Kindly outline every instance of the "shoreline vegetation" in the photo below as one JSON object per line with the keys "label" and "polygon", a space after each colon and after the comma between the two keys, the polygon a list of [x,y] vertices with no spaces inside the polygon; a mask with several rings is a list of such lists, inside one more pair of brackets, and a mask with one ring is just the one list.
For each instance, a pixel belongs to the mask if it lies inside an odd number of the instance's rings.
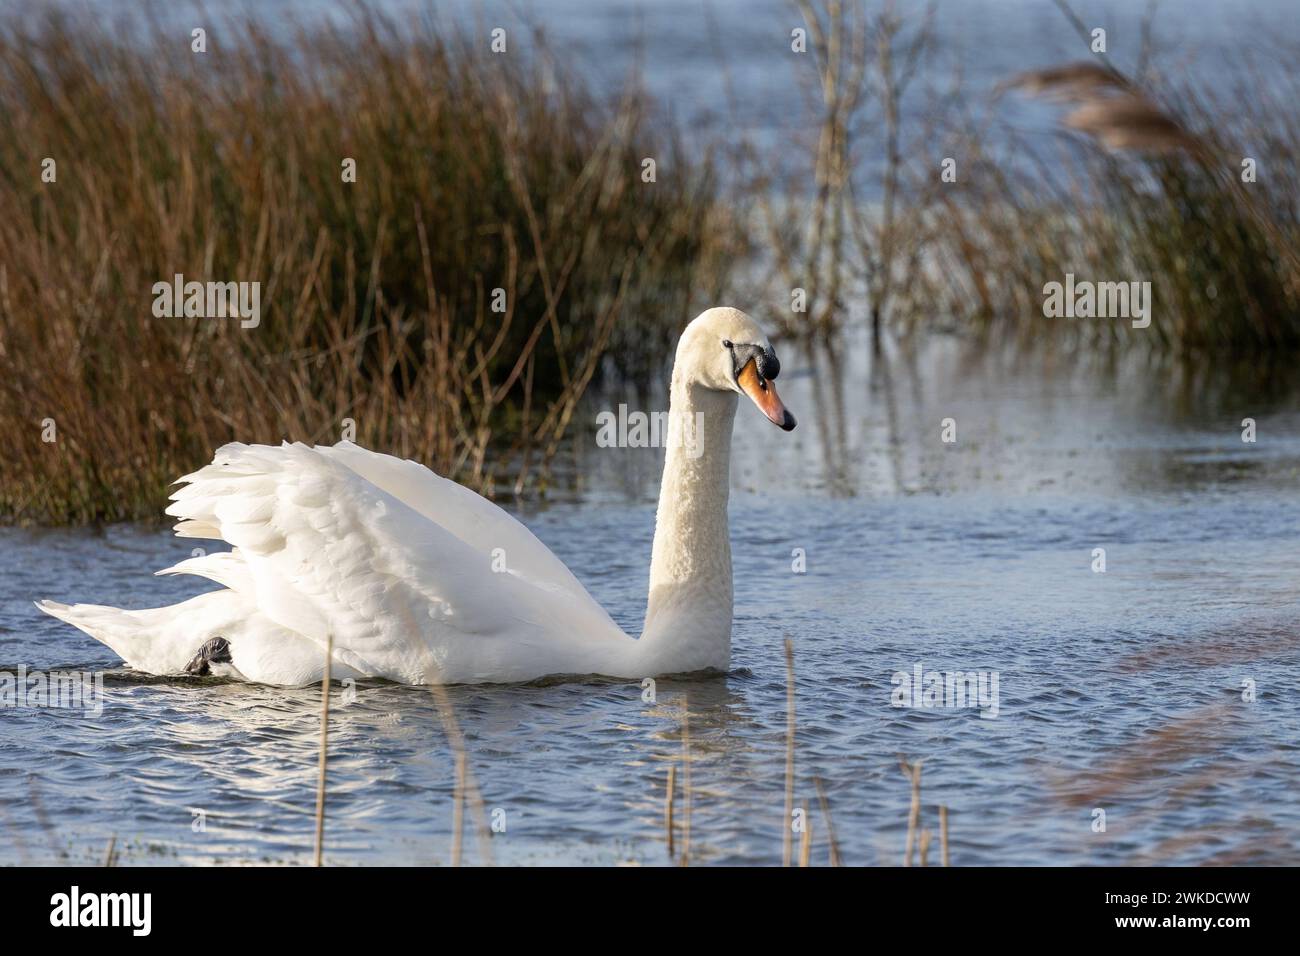
{"label": "shoreline vegetation", "polygon": [[[0,487],[0,515],[9,521],[61,523],[158,520],[170,481],[205,461],[224,442],[335,442],[344,437],[420,461],[481,491],[520,489],[543,473],[585,389],[608,357],[619,374],[646,377],[645,359],[669,349],[677,317],[719,293],[709,276],[728,253],[710,157],[686,151],[671,129],[653,121],[646,98],[635,85],[602,102],[540,55],[502,56],[362,10],[350,23],[275,40],[253,22],[224,28],[203,55],[162,29],[117,40],[79,21],[52,16],[32,28],[12,20],[0,27],[0,427],[8,442]],[[155,317],[153,287],[178,275],[201,282],[259,282],[260,318]],[[658,157],[658,181],[649,187],[638,174],[644,156]],[[55,182],[42,181],[43,159],[54,159]]]}
{"label": "shoreline vegetation", "polygon": [[[253,22],[224,26],[202,54],[159,25],[114,34],[62,13],[0,22],[0,428],[7,445],[0,469],[0,523],[70,524],[160,519],[169,484],[227,442],[334,442],[343,437],[423,463],[488,495],[539,493],[587,391],[611,384],[646,391],[662,379],[677,331],[698,310],[721,301],[747,304],[782,337],[821,344],[866,321],[876,349],[901,349],[928,332],[955,333],[984,346],[1022,345],[1102,356],[1137,353],[1180,365],[1188,379],[1300,351],[1300,174],[1297,170],[1299,76],[1288,68],[1207,83],[1163,72],[1145,44],[1135,63],[1085,63],[1011,79],[998,96],[1044,95],[1061,104],[1063,130],[1046,154],[1025,144],[934,70],[934,8],[900,16],[888,2],[798,3],[792,20],[807,29],[808,54],[792,64],[792,82],[807,82],[814,120],[810,139],[778,162],[746,141],[684,133],[630,77],[621,89],[597,95],[539,36],[511,32],[509,55],[362,7],[347,22],[273,36]],[[1149,325],[1045,319],[1043,288],[1068,276],[1099,282],[1150,281],[1159,317]],[[196,316],[155,317],[153,287],[178,275],[204,283],[257,283],[258,321]],[[861,171],[879,170],[868,206]],[[954,182],[942,179],[942,158],[957,157]],[[1257,177],[1242,181],[1244,160],[1256,160]],[[1080,26],[1062,1],[1063,24]]]}

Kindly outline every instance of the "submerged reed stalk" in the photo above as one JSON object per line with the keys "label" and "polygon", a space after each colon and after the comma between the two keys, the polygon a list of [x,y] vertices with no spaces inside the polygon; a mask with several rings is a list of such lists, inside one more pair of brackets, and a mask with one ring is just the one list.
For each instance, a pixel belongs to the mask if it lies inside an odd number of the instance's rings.
{"label": "submerged reed stalk", "polygon": [[911,801],[908,822],[908,827],[903,865],[909,867],[913,865],[914,851],[920,820],[921,805],[920,801],[922,760],[918,760],[913,763],[909,763],[900,757],[900,767],[911,783]]}
{"label": "submerged reed stalk", "polygon": [[453,867],[460,867],[462,857],[462,843],[465,794],[466,766],[466,755],[462,752],[456,755],[456,777],[453,807],[452,840],[452,850],[451,855]]}
{"label": "submerged reed stalk", "polygon": [[690,853],[692,814],[691,757],[689,721],[689,709],[683,712],[682,733],[684,774],[683,785],[684,810],[682,852],[680,863],[683,867],[689,865]]}
{"label": "submerged reed stalk", "polygon": [[314,866],[322,867],[323,841],[325,814],[326,786],[326,772],[328,741],[329,707],[329,695],[331,680],[332,650],[332,633],[328,633],[325,654],[324,672],[321,687],[321,715],[315,829],[315,843]]}
{"label": "submerged reed stalk", "polygon": [[12,842],[17,854],[19,866],[24,867],[31,865],[25,841],[21,831],[12,820],[4,806],[0,803],[0,822],[10,831]]}
{"label": "submerged reed stalk", "polygon": [[667,777],[667,791],[665,797],[664,819],[667,838],[667,852],[670,860],[675,856],[674,834],[674,801],[676,785],[676,765],[669,765]]}
{"label": "submerged reed stalk", "polygon": [[113,867],[115,864],[115,847],[116,835],[112,834],[108,843],[103,864],[104,867]]}
{"label": "submerged reed stalk", "polygon": [[466,795],[473,800],[481,863],[492,866],[491,831],[488,822],[485,802],[467,758],[467,750],[462,732],[449,696],[442,685],[430,684],[428,688],[433,696],[452,752],[455,756],[459,785]]}
{"label": "submerged reed stalk", "polygon": [[37,776],[33,773],[29,773],[27,777],[30,798],[34,814],[40,827],[45,835],[51,854],[62,859],[67,857],[67,853],[59,846],[56,834],[45,812],[43,803],[37,785]]}
{"label": "submerged reed stalk", "polygon": [[[810,813],[805,812],[803,830],[801,834],[799,860],[799,867],[804,868],[810,867],[811,857],[811,850],[813,838],[812,829],[812,817]],[[805,808],[808,801],[804,801]]]}
{"label": "submerged reed stalk", "polygon": [[946,805],[939,806],[940,825],[941,859],[943,867],[950,867],[948,833],[948,809]]}
{"label": "submerged reed stalk", "polygon": [[814,776],[814,783],[817,791],[821,812],[826,825],[829,854],[829,865],[834,868],[843,865],[835,833],[828,802],[820,776]]}
{"label": "submerged reed stalk", "polygon": [[785,810],[783,824],[783,866],[787,867],[791,865],[792,849],[792,831],[791,827],[793,810],[795,739],[796,718],[795,711],[795,679],[793,645],[790,638],[786,637],[784,642],[787,676],[787,724],[785,778]]}

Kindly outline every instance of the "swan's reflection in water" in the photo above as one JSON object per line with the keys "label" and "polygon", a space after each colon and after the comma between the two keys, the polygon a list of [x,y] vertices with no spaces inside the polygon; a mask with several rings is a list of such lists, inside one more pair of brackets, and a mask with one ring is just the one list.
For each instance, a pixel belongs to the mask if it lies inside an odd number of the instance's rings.
{"label": "swan's reflection in water", "polygon": [[[443,696],[453,709],[488,812],[500,810],[507,830],[528,835],[526,853],[514,853],[505,834],[493,838],[496,862],[543,862],[590,854],[593,862],[620,862],[624,857],[592,842],[592,834],[604,831],[637,849],[625,858],[646,863],[643,844],[661,840],[664,781],[668,762],[683,763],[682,726],[688,722],[696,821],[711,817],[710,804],[730,805],[754,769],[745,759],[755,724],[729,675],[657,680],[652,690],[631,682],[589,678],[564,683],[446,688]],[[138,766],[131,781],[142,804],[138,819],[171,822],[181,845],[170,848],[182,858],[302,863],[311,853],[320,722],[320,688],[281,689],[212,681],[141,679],[122,671],[109,681],[110,710],[165,706],[156,724],[152,758]],[[399,858],[409,862],[448,863],[456,765],[436,697],[427,689],[366,680],[352,686],[335,682],[331,694],[327,843],[331,860]],[[717,834],[700,829],[692,842],[703,860]],[[204,829],[184,837],[194,811],[202,811]],[[466,861],[475,862],[476,853],[467,822]]]}

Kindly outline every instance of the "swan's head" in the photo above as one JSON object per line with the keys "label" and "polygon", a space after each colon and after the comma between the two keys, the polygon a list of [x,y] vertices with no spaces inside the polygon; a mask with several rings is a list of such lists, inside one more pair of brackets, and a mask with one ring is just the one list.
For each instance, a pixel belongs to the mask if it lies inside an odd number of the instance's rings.
{"label": "swan's head", "polygon": [[796,419],[783,405],[773,381],[779,375],[780,365],[769,339],[748,315],[734,308],[720,307],[706,310],[693,320],[683,332],[676,352],[674,376],[694,385],[719,391],[733,391],[747,395],[770,421],[787,431],[795,427]]}

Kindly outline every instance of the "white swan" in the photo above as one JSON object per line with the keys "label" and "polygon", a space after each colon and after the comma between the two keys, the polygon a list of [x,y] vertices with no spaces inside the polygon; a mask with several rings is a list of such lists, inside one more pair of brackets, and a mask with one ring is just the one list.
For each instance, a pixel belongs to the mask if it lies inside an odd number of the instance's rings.
{"label": "white swan", "polygon": [[780,367],[766,336],[746,314],[731,308],[714,308],[694,319],[680,337],[671,382],[669,434],[652,554],[648,606],[641,638],[626,636],[561,562],[522,524],[494,504],[418,464],[342,443],[332,447],[225,445],[210,464],[183,478],[166,513],[179,517],[177,536],[226,540],[234,550],[185,560],[159,574],[197,574],[226,586],[173,606],[144,610],[42,601],[37,606],[102,641],[133,668],[153,674],[218,673],[265,684],[298,685],[322,680],[327,639],[331,637],[333,677],[381,677],[412,684],[528,681],[545,676],[595,674],[633,678],[728,667],[734,597],[727,515],[731,434],[738,393],[745,392],[772,422],[789,431],[796,425],[771,384]]}

